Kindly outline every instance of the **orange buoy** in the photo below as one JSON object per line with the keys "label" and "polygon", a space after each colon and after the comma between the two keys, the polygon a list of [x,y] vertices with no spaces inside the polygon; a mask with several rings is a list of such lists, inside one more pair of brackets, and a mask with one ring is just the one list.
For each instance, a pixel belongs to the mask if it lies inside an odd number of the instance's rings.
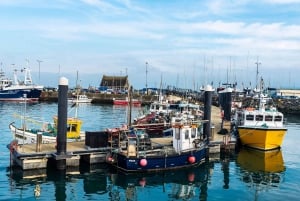
{"label": "orange buoy", "polygon": [[147,160],[145,159],[141,159],[139,163],[141,165],[139,166],[145,167],[147,164]]}
{"label": "orange buoy", "polygon": [[192,164],[196,162],[196,160],[195,156],[189,156],[188,158],[188,162]]}

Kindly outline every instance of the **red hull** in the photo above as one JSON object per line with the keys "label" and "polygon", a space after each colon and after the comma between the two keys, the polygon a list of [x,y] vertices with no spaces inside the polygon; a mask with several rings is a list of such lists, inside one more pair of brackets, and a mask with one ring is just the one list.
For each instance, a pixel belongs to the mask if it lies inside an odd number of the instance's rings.
{"label": "red hull", "polygon": [[[125,100],[113,100],[113,104],[116,105],[124,105],[125,106],[129,104],[129,101]],[[134,100],[130,103],[134,106],[141,106],[141,101],[135,100]]]}

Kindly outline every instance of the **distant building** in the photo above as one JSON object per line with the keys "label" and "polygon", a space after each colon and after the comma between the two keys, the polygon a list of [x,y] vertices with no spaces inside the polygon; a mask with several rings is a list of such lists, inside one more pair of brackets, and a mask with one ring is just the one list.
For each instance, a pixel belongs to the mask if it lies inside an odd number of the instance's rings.
{"label": "distant building", "polygon": [[129,85],[128,75],[124,76],[111,76],[103,75],[102,80],[101,79],[99,90],[101,91],[105,91],[109,90],[115,92],[124,92],[128,91]]}
{"label": "distant building", "polygon": [[300,98],[300,90],[284,89],[281,89],[277,90],[277,97],[288,99],[295,99]]}

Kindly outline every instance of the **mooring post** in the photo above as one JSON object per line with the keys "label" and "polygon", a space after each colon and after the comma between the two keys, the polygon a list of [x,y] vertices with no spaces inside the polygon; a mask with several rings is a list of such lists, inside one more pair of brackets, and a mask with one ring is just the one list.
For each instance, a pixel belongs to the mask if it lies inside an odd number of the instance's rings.
{"label": "mooring post", "polygon": [[67,101],[68,89],[68,79],[64,77],[63,77],[59,79],[58,98],[58,117],[57,122],[58,120],[57,127],[57,146],[56,146],[58,158],[62,158],[56,161],[56,163],[57,169],[62,170],[66,169],[66,160],[64,156],[66,156],[66,146],[67,146],[66,142],[67,136],[66,138],[67,128],[67,109],[68,105]]}
{"label": "mooring post", "polygon": [[212,97],[212,93],[214,90],[211,85],[207,85],[205,88],[204,101],[204,120],[208,120],[207,121],[203,126],[204,134],[204,138],[206,138],[208,145],[209,143],[209,139],[211,135],[211,113]]}
{"label": "mooring post", "polygon": [[36,152],[41,152],[42,142],[42,132],[38,132],[37,134],[36,141]]}
{"label": "mooring post", "polygon": [[229,121],[231,121],[231,113],[232,97],[232,88],[227,88],[225,92],[224,108],[224,120]]}

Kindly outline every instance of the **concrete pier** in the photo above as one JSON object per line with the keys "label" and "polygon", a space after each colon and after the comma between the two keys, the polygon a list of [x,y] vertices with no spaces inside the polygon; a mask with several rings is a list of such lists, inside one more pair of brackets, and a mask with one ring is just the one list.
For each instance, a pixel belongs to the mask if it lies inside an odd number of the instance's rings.
{"label": "concrete pier", "polygon": [[[50,143],[48,144],[43,144],[42,150],[40,152],[36,152],[36,144],[31,144],[19,145],[16,151],[11,153],[13,164],[18,166],[25,170],[40,169],[47,168],[50,160],[56,161],[59,160],[59,155],[56,155],[56,143]],[[65,169],[69,167],[79,167],[81,162],[85,162],[91,164],[101,163],[105,162],[106,156],[108,149],[104,148],[91,148],[85,145],[84,140],[79,142],[68,142],[66,151],[66,155],[62,156],[65,161]]]}

